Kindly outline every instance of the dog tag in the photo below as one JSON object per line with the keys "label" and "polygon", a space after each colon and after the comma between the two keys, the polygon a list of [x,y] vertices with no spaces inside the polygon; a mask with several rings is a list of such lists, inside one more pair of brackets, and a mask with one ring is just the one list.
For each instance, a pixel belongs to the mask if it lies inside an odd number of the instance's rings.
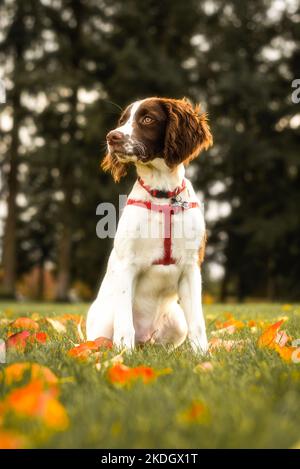
{"label": "dog tag", "polygon": [[182,207],[183,209],[187,209],[188,207],[188,202],[182,200],[180,196],[177,196],[173,198],[172,197],[171,202],[172,206],[177,207]]}

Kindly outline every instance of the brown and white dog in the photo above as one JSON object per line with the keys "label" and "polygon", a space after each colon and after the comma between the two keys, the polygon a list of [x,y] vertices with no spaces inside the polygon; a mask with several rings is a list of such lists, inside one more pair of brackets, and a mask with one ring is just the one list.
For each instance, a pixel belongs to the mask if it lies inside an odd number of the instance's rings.
{"label": "brown and white dog", "polygon": [[200,113],[200,106],[193,107],[189,101],[154,97],[141,100],[129,105],[122,114],[117,128],[107,134],[108,153],[102,164],[103,169],[110,171],[116,182],[125,175],[128,163],[133,163],[136,167],[138,178],[132,189],[120,219],[106,273],[96,299],[89,309],[87,320],[87,337],[90,341],[100,336],[111,338],[116,346],[132,348],[138,343],[152,342],[179,346],[188,337],[194,350],[205,354],[208,347],[201,300],[201,274],[199,262],[203,257],[205,242],[205,225],[202,209],[190,181],[185,178],[185,166],[203,150],[212,145],[212,138],[205,113]]}

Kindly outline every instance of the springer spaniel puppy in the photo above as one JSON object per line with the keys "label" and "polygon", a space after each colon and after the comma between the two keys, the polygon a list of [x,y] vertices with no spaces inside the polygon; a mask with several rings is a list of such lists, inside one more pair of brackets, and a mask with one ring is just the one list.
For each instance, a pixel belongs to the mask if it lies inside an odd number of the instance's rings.
{"label": "springer spaniel puppy", "polygon": [[132,349],[136,344],[147,342],[178,346],[187,338],[195,352],[206,353],[208,346],[201,301],[201,277],[200,264],[203,258],[205,243],[205,225],[202,209],[191,183],[185,176],[185,166],[213,143],[205,112],[200,114],[200,106],[193,107],[189,101],[154,97],[136,101],[125,109],[120,118],[117,128],[107,134],[108,153],[102,164],[103,169],[111,172],[115,182],[126,174],[127,165],[131,162],[135,165],[138,177],[132,189],[120,219],[106,273],[96,299],[88,310],[87,325],[87,339],[93,340],[100,336],[110,338],[116,346]]}

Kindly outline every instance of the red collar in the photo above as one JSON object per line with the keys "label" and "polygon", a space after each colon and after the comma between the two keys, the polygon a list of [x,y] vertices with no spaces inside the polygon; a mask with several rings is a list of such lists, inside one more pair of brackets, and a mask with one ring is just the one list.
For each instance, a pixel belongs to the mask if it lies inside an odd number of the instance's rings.
{"label": "red collar", "polygon": [[140,184],[152,197],[157,198],[168,198],[170,199],[175,197],[179,194],[185,189],[186,185],[185,179],[182,180],[182,182],[181,186],[176,187],[173,191],[165,191],[157,189],[152,189],[147,185],[145,183],[141,177],[138,177],[138,181]]}

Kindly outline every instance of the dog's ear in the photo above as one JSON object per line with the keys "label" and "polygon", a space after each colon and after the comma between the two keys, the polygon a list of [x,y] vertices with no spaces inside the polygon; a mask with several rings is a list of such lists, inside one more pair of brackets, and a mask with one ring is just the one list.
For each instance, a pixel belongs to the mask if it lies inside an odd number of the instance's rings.
{"label": "dog's ear", "polygon": [[207,113],[200,113],[200,105],[194,106],[185,98],[180,100],[170,99],[163,99],[163,104],[167,113],[168,118],[165,138],[164,153],[164,158],[167,164],[171,168],[183,162],[187,164],[201,152],[201,150],[209,148],[212,144],[213,140],[207,120]]}
{"label": "dog's ear", "polygon": [[126,175],[127,171],[126,170],[126,165],[120,162],[115,155],[111,155],[110,153],[107,153],[103,160],[101,164],[101,168],[106,172],[110,171],[115,182],[119,182],[119,181],[122,177]]}

